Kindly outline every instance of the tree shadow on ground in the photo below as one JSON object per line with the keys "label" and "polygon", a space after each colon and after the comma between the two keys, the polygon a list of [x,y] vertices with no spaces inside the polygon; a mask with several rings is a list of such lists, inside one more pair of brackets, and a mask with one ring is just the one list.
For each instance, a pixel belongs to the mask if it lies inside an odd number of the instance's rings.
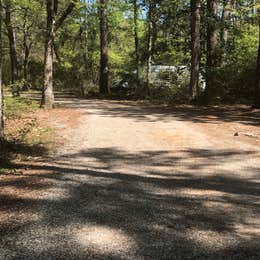
{"label": "tree shadow on ground", "polygon": [[[227,163],[238,163],[249,158],[259,158],[259,153],[248,151],[222,150],[185,150],[183,156],[176,156],[168,151],[147,151],[132,153],[114,148],[82,150],[84,151],[56,158],[56,163],[50,165],[46,163],[21,165],[30,169],[30,173],[0,182],[0,208],[1,212],[0,225],[0,252],[3,259],[149,259],[259,259],[260,255],[259,221],[260,217],[259,198],[260,194],[259,173],[254,167],[244,169],[242,165],[237,166],[237,173],[225,167]],[[48,174],[37,174],[42,170],[48,170]],[[203,172],[207,168],[207,175]]]}
{"label": "tree shadow on ground", "polygon": [[235,106],[223,106],[207,107],[185,106],[148,105],[130,101],[87,100],[82,100],[74,98],[75,99],[58,99],[57,104],[63,107],[87,108],[96,110],[97,114],[110,117],[118,117],[133,118],[137,121],[152,122],[160,121],[161,122],[170,122],[173,118],[182,121],[191,121],[195,123],[209,123],[216,124],[220,122],[239,122],[246,125],[259,126],[260,124],[260,110],[253,110],[249,107]]}
{"label": "tree shadow on ground", "polygon": [[13,160],[19,156],[22,157],[26,157],[30,156],[32,158],[47,155],[47,150],[44,146],[36,144],[30,145],[24,143],[13,141],[2,140],[1,142],[0,140],[0,170],[1,168],[10,169],[14,169],[16,168],[15,164]]}

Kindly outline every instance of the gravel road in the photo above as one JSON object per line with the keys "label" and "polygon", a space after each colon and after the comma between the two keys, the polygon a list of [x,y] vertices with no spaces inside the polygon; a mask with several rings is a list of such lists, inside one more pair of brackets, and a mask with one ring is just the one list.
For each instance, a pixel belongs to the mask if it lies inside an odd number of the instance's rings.
{"label": "gravel road", "polygon": [[[259,132],[259,122],[251,117],[237,118],[224,114],[199,113],[183,109],[169,109],[161,107],[139,105],[133,102],[70,99],[60,102],[60,106],[72,110],[76,108],[80,111],[80,121],[73,126],[53,122],[66,142],[54,155],[28,163],[29,172],[22,175],[0,178],[0,259],[260,259],[260,139],[254,138]],[[255,131],[253,137],[242,133]],[[234,136],[234,132],[239,132],[238,136]]]}

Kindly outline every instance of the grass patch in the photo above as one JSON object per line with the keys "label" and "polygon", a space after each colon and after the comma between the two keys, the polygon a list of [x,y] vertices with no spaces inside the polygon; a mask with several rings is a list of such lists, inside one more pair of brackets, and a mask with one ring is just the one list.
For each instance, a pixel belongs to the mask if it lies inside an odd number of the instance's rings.
{"label": "grass patch", "polygon": [[39,109],[39,105],[38,102],[22,97],[6,97],[4,100],[4,106],[5,114],[5,118],[10,119],[15,118],[19,118],[23,113],[37,111],[35,110]]}
{"label": "grass patch", "polygon": [[15,174],[16,163],[20,161],[26,161],[36,157],[40,157],[47,153],[52,144],[54,136],[54,130],[44,124],[41,120],[40,114],[38,102],[29,99],[24,97],[6,97],[4,101],[5,115],[5,140],[0,143],[0,175],[7,172]]}

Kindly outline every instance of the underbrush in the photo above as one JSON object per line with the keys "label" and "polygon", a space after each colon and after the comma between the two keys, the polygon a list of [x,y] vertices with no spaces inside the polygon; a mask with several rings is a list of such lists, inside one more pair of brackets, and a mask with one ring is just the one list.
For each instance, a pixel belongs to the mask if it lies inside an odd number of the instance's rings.
{"label": "underbrush", "polygon": [[49,127],[42,124],[38,118],[39,106],[37,102],[29,100],[30,99],[19,97],[8,97],[4,99],[5,117],[5,139],[0,144],[0,174],[8,171],[5,169],[9,169],[9,173],[13,171],[17,162],[23,160],[27,160],[33,157],[39,157],[48,151],[47,150],[48,144],[52,142],[53,134],[53,130]]}
{"label": "underbrush", "polygon": [[5,118],[10,119],[19,118],[23,113],[37,111],[35,110],[39,109],[39,104],[36,102],[26,98],[22,97],[6,97],[4,101]]}

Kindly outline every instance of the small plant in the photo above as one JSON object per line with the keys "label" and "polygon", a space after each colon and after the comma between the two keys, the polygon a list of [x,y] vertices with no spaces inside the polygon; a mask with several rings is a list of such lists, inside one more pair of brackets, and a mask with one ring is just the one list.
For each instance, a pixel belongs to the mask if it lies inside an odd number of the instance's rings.
{"label": "small plant", "polygon": [[11,90],[13,97],[19,97],[21,92],[22,91],[27,90],[31,87],[29,82],[24,79],[20,79],[22,80],[18,80],[11,84],[9,86]]}

